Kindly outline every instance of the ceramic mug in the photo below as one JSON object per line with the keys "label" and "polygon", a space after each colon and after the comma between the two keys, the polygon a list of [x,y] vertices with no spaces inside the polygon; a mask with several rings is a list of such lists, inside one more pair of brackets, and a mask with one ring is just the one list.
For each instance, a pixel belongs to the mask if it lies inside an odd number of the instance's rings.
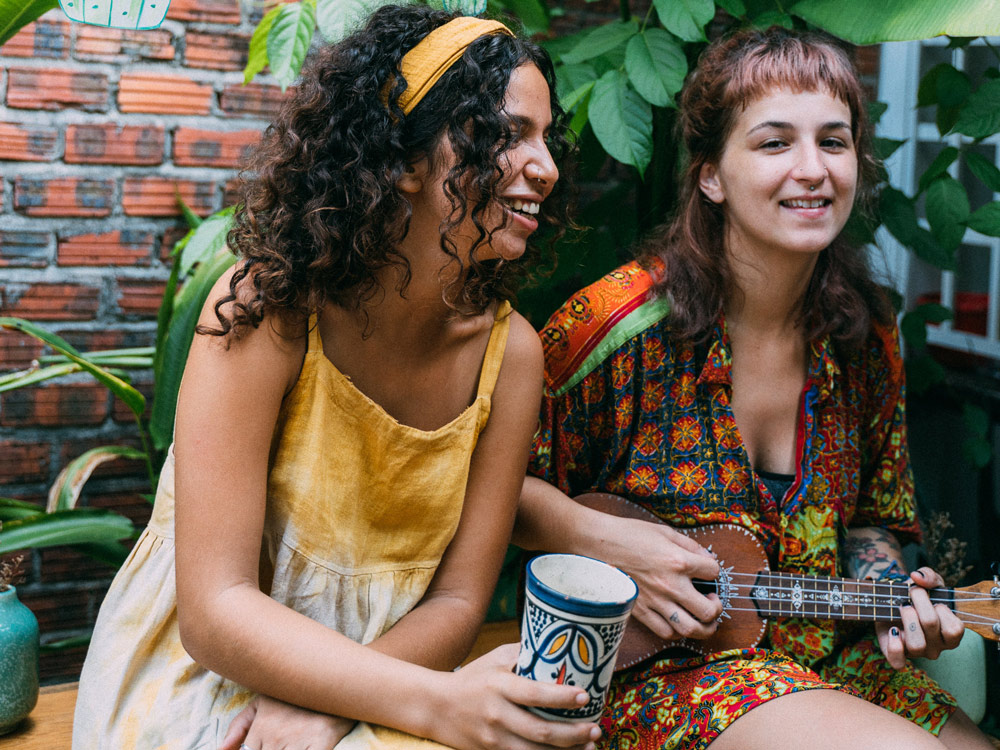
{"label": "ceramic mug", "polygon": [[515,674],[539,681],[578,686],[587,691],[590,699],[586,705],[573,709],[530,707],[531,711],[545,718],[562,721],[595,721],[603,711],[619,645],[631,610],[638,593],[638,587],[628,575],[616,568],[595,559],[569,554],[549,554],[533,558],[527,565],[525,604],[521,630],[521,645]]}
{"label": "ceramic mug", "polygon": [[77,22],[106,27],[135,30],[146,30],[158,28],[163,22],[171,0],[59,0],[60,5],[66,16]]}

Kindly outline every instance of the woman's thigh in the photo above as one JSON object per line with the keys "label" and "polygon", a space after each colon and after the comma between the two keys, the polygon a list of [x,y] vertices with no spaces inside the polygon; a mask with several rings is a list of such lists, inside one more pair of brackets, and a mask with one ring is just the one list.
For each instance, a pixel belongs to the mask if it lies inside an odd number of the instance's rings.
{"label": "woman's thigh", "polygon": [[862,750],[869,747],[884,750],[942,750],[945,746],[931,734],[912,723],[884,709],[841,691],[828,689],[813,689],[788,694],[766,702],[739,717],[711,743],[710,750],[798,750]]}

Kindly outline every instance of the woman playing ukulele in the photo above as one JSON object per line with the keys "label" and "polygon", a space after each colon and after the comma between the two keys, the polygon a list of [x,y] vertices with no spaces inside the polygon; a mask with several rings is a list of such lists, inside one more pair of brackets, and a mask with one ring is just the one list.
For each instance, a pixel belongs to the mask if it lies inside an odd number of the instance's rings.
{"label": "woman playing ukulele", "polygon": [[[903,373],[892,307],[866,267],[866,252],[843,231],[853,210],[869,206],[877,176],[860,81],[843,51],[820,37],[775,28],[741,32],[708,48],[681,96],[680,129],[689,161],[683,175],[680,208],[672,223],[646,244],[639,262],[627,264],[579,293],[552,317],[542,334],[546,355],[546,393],[515,539],[526,548],[576,552],[616,563],[636,578],[642,592],[635,611],[639,620],[664,639],[706,638],[717,628],[720,600],[697,592],[691,579],[715,579],[720,567],[707,551],[671,528],[726,522],[747,528],[762,542],[773,569],[806,574],[881,578],[902,566],[899,544],[919,536],[906,436]],[[924,567],[911,573],[910,603],[900,609],[898,622],[874,627],[788,617],[772,621],[760,646],[700,655],[665,653],[621,673],[614,682],[602,725],[610,748],[749,750],[757,748],[921,749],[993,747],[945,692],[907,661],[913,655],[935,656],[960,642],[963,627],[951,611],[930,601],[927,590],[943,583],[936,573]],[[568,497],[592,491],[627,495],[671,526],[617,518],[575,505]]]}

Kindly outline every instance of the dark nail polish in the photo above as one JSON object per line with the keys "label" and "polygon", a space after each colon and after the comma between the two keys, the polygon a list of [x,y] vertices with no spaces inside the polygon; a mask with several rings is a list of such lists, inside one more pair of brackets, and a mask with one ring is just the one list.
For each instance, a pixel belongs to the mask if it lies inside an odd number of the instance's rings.
{"label": "dark nail polish", "polygon": [[925,574],[921,570],[917,570],[913,572],[913,573],[918,576],[922,579],[925,578]]}
{"label": "dark nail polish", "polygon": [[890,633],[893,637],[897,637],[899,636],[899,632],[898,628],[894,626],[890,629]]}

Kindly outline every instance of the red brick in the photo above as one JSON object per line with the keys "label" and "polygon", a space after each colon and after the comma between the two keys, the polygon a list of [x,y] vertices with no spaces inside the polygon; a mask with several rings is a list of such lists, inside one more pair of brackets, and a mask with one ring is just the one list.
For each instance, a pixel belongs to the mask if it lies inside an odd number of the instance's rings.
{"label": "red brick", "polygon": [[100,288],[73,284],[43,283],[29,284],[10,284],[0,287],[0,314],[27,318],[34,321],[83,320],[93,320],[98,310]]}
{"label": "red brick", "polygon": [[230,115],[257,117],[270,120],[277,114],[284,97],[278,86],[251,83],[247,85],[235,84],[225,87],[220,97],[220,106],[224,113]]}
{"label": "red brick", "polygon": [[[88,649],[86,645],[74,646],[76,647],[40,652],[39,678],[42,685],[78,681]],[[102,595],[99,600],[95,594],[94,608],[98,608]]]}
{"label": "red brick", "polygon": [[204,166],[228,168],[237,168],[247,150],[260,140],[261,130],[244,130],[223,132],[207,130],[200,130],[182,127],[175,131],[173,142],[173,159],[175,164],[183,166]]}
{"label": "red brick", "polygon": [[76,589],[61,587],[55,591],[32,587],[32,590],[19,589],[18,594],[19,598],[36,616],[42,633],[67,629],[84,628],[93,624],[96,614],[94,603],[94,593],[91,587]]}
{"label": "red brick", "polygon": [[0,55],[14,57],[66,59],[69,53],[70,23],[56,18],[52,19],[45,18],[26,25],[5,44],[0,49]]}
{"label": "red brick", "polygon": [[870,45],[868,46],[860,46],[854,48],[854,60],[860,74],[864,76],[869,75],[873,76],[878,74],[879,70],[880,56],[881,47],[878,45]]}
{"label": "red brick", "polygon": [[17,177],[14,186],[14,209],[28,216],[49,216],[64,217],[68,216],[91,217],[107,216],[111,213],[114,187],[114,180],[100,180],[81,178],[61,178],[50,180],[33,178]]}
{"label": "red brick", "polygon": [[0,425],[7,427],[68,426],[100,425],[107,417],[109,412],[109,391],[105,386],[95,383],[70,383],[54,384],[50,383],[40,387],[10,391],[0,394]]}
{"label": "red brick", "polygon": [[44,482],[48,481],[50,474],[50,447],[49,443],[28,442],[12,440],[1,440],[0,445],[0,486],[21,483]]}
{"label": "red brick", "polygon": [[166,29],[135,31],[106,28],[91,25],[79,24],[76,31],[75,56],[79,60],[119,63],[140,60],[173,60],[176,53],[172,34]]}
{"label": "red brick", "polygon": [[12,231],[0,231],[0,267],[27,267],[40,268],[48,265],[50,255],[51,235],[47,232],[10,230]]}
{"label": "red brick", "polygon": [[155,177],[127,178],[124,183],[122,204],[126,214],[132,216],[169,216],[182,215],[177,199],[178,194],[193,211],[202,216],[207,216],[215,210],[216,183]]}
{"label": "red brick", "polygon": [[243,70],[247,62],[251,35],[237,32],[229,33],[203,33],[188,31],[185,38],[185,63],[188,67],[221,70]]}
{"label": "red brick", "polygon": [[210,113],[214,94],[212,85],[195,81],[185,76],[166,74],[140,73],[126,73],[121,76],[118,95],[119,109],[123,112],[206,115]]}
{"label": "red brick", "polygon": [[118,230],[100,234],[84,234],[59,237],[57,258],[59,265],[94,265],[98,266],[111,265],[145,266],[150,264],[154,248],[154,235],[150,232],[131,230]]}
{"label": "red brick", "polygon": [[20,161],[51,161],[58,156],[58,129],[49,127],[19,123],[4,122],[0,124],[0,159]]}
{"label": "red brick", "polygon": [[46,584],[111,578],[116,571],[115,567],[77,551],[70,547],[54,547],[38,551],[41,562],[41,581]]}
{"label": "red brick", "polygon": [[107,75],[91,71],[85,72],[52,68],[38,69],[11,68],[8,72],[7,105],[15,108],[53,110],[72,108],[105,111],[109,102],[109,88]]}
{"label": "red brick", "polygon": [[239,0],[172,0],[170,7],[166,17],[174,20],[226,24],[239,24],[241,20]]}
{"label": "red brick", "polygon": [[142,490],[108,493],[104,493],[94,496],[88,496],[86,506],[109,509],[130,519],[136,526],[143,527],[148,523],[152,509],[152,504],[142,497],[142,493],[149,493],[149,488],[145,486]]}
{"label": "red brick", "polygon": [[150,125],[146,126],[118,126],[113,123],[69,125],[66,130],[65,162],[72,163],[134,165],[157,165],[163,162],[165,133],[163,127]]}
{"label": "red brick", "polygon": [[151,318],[156,317],[165,288],[165,282],[128,279],[118,279],[118,286],[120,295],[118,301],[119,308],[123,314]]}
{"label": "red brick", "polygon": [[[26,370],[36,358],[42,354],[43,344],[31,336],[6,329],[0,329],[0,371]],[[0,314],[9,314],[5,308]]]}

